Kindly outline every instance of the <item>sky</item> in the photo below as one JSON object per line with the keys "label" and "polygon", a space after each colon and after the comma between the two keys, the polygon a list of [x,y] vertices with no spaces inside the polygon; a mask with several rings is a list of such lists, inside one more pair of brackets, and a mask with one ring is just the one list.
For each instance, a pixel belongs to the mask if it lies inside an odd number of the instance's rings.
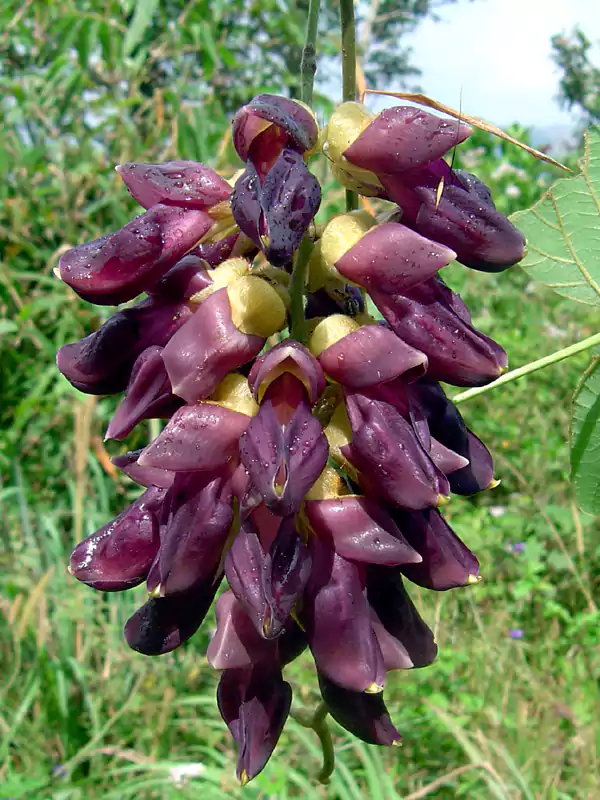
{"label": "sky", "polygon": [[[544,128],[558,126],[570,127],[574,121],[571,114],[561,110],[556,98],[558,90],[559,74],[551,59],[551,36],[556,33],[569,32],[578,24],[592,41],[600,42],[600,5],[597,0],[460,0],[455,4],[441,7],[438,12],[441,21],[425,20],[411,37],[414,64],[423,71],[419,81],[424,92],[441,102],[504,126],[517,121],[524,125]],[[594,60],[598,60],[600,48],[596,47]]]}

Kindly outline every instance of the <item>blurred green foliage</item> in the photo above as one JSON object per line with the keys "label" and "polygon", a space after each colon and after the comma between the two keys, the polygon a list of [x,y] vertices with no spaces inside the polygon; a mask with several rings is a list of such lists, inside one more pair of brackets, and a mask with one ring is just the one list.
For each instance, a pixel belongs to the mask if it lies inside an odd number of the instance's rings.
{"label": "blurred green foliage", "polygon": [[560,98],[563,105],[570,110],[575,110],[582,114],[585,124],[596,123],[600,122],[600,68],[594,63],[592,54],[594,45],[581,29],[577,27],[569,34],[563,33],[552,36],[553,59],[561,72],[560,85]]}
{"label": "blurred green foliage", "polygon": [[[216,678],[204,657],[211,619],[189,645],[161,659],[147,659],[126,650],[120,627],[143,596],[143,587],[121,596],[97,594],[71,580],[65,569],[74,541],[98,528],[136,494],[136,486],[111,470],[101,437],[116,401],[79,395],[56,371],[53,355],[61,344],[84,335],[100,323],[103,311],[79,301],[51,273],[62,250],[121,226],[136,209],[111,167],[126,160],[200,159],[229,172],[236,167],[227,132],[231,109],[259,90],[283,90],[293,82],[301,36],[301,3],[266,0],[260,3],[82,0],[65,7],[54,2],[5,0],[0,9],[0,104],[4,130],[0,145],[0,703],[0,797],[69,800],[93,798],[352,798],[528,798],[597,798],[600,790],[596,742],[598,722],[600,552],[597,521],[576,511],[568,481],[568,402],[586,359],[579,357],[463,405],[466,420],[495,452],[501,486],[476,500],[453,499],[447,512],[454,528],[480,556],[484,581],[479,587],[440,594],[412,591],[441,646],[439,661],[428,670],[393,674],[385,697],[405,740],[403,749],[383,752],[351,739],[334,725],[339,766],[328,789],[314,783],[321,753],[312,735],[290,720],[275,757],[261,776],[243,792],[235,785],[233,748],[214,701]],[[515,367],[594,332],[592,315],[533,284],[518,268],[496,277],[451,266],[446,277],[472,308],[475,324],[504,344]],[[533,202],[555,174],[522,151],[477,131],[456,153],[455,166],[475,172],[492,187],[498,205],[506,214]],[[309,657],[288,669],[298,705],[315,706],[317,688]],[[344,191],[327,177],[325,159],[312,162],[325,188],[324,214],[340,209]],[[194,766],[199,776],[182,778],[181,765]],[[144,429],[129,438],[131,448],[147,437]],[[510,629],[523,630],[521,640],[510,639]],[[514,127],[512,134],[525,140],[529,133]]]}

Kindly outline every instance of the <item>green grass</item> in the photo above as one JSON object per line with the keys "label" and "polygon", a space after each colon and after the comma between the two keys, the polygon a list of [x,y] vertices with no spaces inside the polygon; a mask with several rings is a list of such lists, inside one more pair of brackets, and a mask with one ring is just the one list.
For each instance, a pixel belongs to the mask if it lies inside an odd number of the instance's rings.
{"label": "green grass", "polygon": [[[412,592],[441,645],[439,660],[427,670],[391,674],[385,698],[404,739],[403,748],[384,751],[361,744],[333,725],[338,766],[328,789],[315,782],[321,757],[316,737],[290,720],[274,758],[260,777],[243,791],[235,784],[233,747],[213,701],[217,678],[203,658],[212,619],[185,649],[157,660],[129,652],[121,638],[122,624],[143,596],[143,588],[120,596],[97,594],[71,579],[65,568],[74,540],[103,524],[135,491],[125,479],[106,474],[99,440],[115,401],[83,399],[56,374],[50,354],[73,320],[61,323],[62,316],[78,308],[62,291],[40,284],[27,296],[32,330],[42,330],[51,309],[50,342],[24,361],[6,393],[19,393],[10,428],[3,435],[4,471],[0,496],[4,545],[0,581],[0,797],[65,798],[325,797],[330,798],[594,798],[600,793],[596,745],[599,716],[598,567],[600,560],[596,521],[576,511],[568,481],[567,439],[569,399],[586,359],[582,356],[463,405],[466,420],[495,452],[500,487],[474,500],[453,499],[447,512],[453,526],[481,558],[483,584],[448,593]],[[534,287],[519,270],[496,277],[452,267],[447,278],[472,307],[476,324],[505,344],[514,367],[591,333],[592,315]],[[312,707],[318,702],[311,661],[306,655],[288,669],[298,705]],[[169,775],[181,763],[201,763],[202,774],[178,788]],[[520,641],[508,637],[512,628],[524,630]],[[526,542],[523,554],[510,549],[516,542]],[[21,279],[8,275],[21,290]]]}

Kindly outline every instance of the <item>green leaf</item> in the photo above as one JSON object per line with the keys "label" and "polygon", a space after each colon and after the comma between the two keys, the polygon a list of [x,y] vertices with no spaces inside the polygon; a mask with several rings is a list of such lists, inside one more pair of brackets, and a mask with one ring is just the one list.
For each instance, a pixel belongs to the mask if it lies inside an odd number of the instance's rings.
{"label": "green leaf", "polygon": [[582,303],[600,307],[600,128],[596,126],[586,132],[584,156],[579,163],[581,175],[557,181],[531,209],[513,214],[510,219],[526,236],[528,253],[520,265],[531,277],[545,284],[561,295]]}
{"label": "green leaf", "polygon": [[572,476],[579,504],[583,510],[593,514],[600,514],[600,358],[596,358],[585,372],[574,395],[571,424],[571,464]]}
{"label": "green leaf", "polygon": [[141,41],[146,30],[150,25],[153,16],[159,4],[160,0],[137,0],[133,16],[125,37],[123,48],[123,56],[127,58]]}

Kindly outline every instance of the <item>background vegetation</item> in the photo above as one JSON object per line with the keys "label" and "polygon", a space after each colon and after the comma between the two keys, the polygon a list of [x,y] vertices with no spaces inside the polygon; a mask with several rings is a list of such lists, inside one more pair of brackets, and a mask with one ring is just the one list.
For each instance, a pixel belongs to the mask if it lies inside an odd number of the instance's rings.
{"label": "background vegetation", "polygon": [[[44,0],[5,0],[0,9],[0,79],[3,132],[0,148],[0,798],[126,798],[400,798],[598,798],[600,791],[597,748],[598,722],[600,551],[597,521],[576,511],[568,481],[568,402],[587,358],[577,357],[462,406],[467,422],[495,452],[501,486],[477,500],[454,498],[449,508],[451,523],[482,560],[483,584],[453,593],[412,592],[442,647],[437,664],[427,670],[392,674],[386,698],[404,738],[403,749],[384,752],[352,740],[335,727],[338,769],[329,788],[314,785],[320,754],[313,736],[290,720],[270,766],[242,793],[234,781],[234,751],[213,699],[217,678],[204,659],[211,622],[182,650],[161,659],[148,659],[128,651],[121,637],[121,625],[139,601],[144,587],[122,596],[101,595],[75,583],[65,569],[73,543],[102,525],[136,493],[135,487],[112,469],[101,439],[115,401],[81,396],[57,373],[53,358],[58,347],[99,325],[102,311],[81,302],[52,276],[61,251],[120,226],[135,213],[135,205],[112,172],[113,164],[129,160],[199,159],[227,170],[237,167],[227,136],[230,111],[258,91],[293,91],[306,2],[222,0],[122,0],[80,0],[67,6]],[[593,315],[532,283],[519,269],[494,277],[451,267],[447,279],[473,309],[475,324],[504,344],[514,367],[595,332]],[[532,204],[555,175],[520,151],[477,132],[454,164],[472,170],[492,186],[499,205],[506,213]],[[370,32],[367,78],[377,72],[384,85],[410,71],[405,49],[389,50],[431,6],[426,0],[380,3],[380,18],[362,21]],[[302,658],[288,670],[298,705],[314,706],[316,684],[309,659]],[[324,19],[324,46],[334,66],[337,34],[329,22],[337,3],[330,0]],[[313,166],[326,185],[328,214],[342,203],[342,191],[327,179],[323,160]],[[329,105],[322,82],[318,113],[324,115]],[[578,66],[571,58],[564,79]]]}

